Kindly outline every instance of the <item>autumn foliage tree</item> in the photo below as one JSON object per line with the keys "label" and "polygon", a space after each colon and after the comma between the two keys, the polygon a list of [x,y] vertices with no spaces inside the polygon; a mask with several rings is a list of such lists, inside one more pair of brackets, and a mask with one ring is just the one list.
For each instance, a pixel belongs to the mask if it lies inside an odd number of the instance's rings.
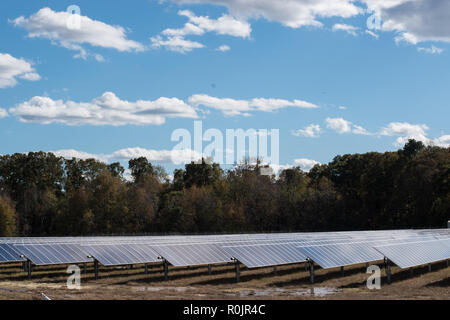
{"label": "autumn foliage tree", "polygon": [[125,176],[125,168],[119,163],[106,164],[94,159],[65,159],[43,152],[0,156],[0,236],[48,236],[175,233],[212,233],[287,231],[314,231],[443,227],[449,218],[450,206],[450,148],[427,146],[420,142],[411,140],[401,149],[395,152],[338,155],[329,164],[317,165],[307,173],[297,167],[281,171],[277,176],[261,174],[264,167],[259,162],[252,164],[246,161],[226,171],[216,164],[203,159],[175,170],[171,180],[162,167],[152,164],[145,158],[131,159],[128,167],[132,176]]}

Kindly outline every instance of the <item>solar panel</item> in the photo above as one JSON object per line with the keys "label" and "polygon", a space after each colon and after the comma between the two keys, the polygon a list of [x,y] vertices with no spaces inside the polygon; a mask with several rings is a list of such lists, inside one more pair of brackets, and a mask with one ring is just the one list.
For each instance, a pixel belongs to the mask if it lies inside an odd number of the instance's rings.
{"label": "solar panel", "polygon": [[436,241],[416,242],[393,244],[374,247],[376,250],[393,262],[398,266],[403,269],[444,260],[450,259],[450,248],[448,240],[434,240]]}
{"label": "solar panel", "polygon": [[0,244],[0,263],[21,262],[25,260],[20,256],[20,254],[13,246],[9,244],[3,243],[4,244]]}
{"label": "solar panel", "polygon": [[91,262],[93,259],[87,258],[87,254],[80,249],[78,245],[70,244],[16,244],[14,246],[17,251],[36,265],[54,265],[63,264],[80,263]]}
{"label": "solar panel", "polygon": [[289,244],[275,244],[255,245],[233,246],[222,246],[223,250],[229,253],[231,256],[239,261],[249,268],[254,268],[297,263],[306,261],[306,256],[295,248],[297,244]]}
{"label": "solar panel", "polygon": [[113,266],[135,264],[151,263],[160,261],[158,258],[159,255],[146,244],[107,244],[109,245],[101,244],[92,244],[83,246],[83,250],[87,252],[104,266]]}
{"label": "solar panel", "polygon": [[226,253],[220,246],[214,243],[195,243],[193,244],[163,245],[151,246],[161,256],[171,264],[179,267],[188,266],[205,265],[230,262],[232,257]]}
{"label": "solar panel", "polygon": [[331,244],[314,246],[298,247],[298,248],[302,253],[325,269],[357,264],[362,263],[381,260],[385,257],[371,247],[371,242],[359,242],[357,243],[353,243]]}

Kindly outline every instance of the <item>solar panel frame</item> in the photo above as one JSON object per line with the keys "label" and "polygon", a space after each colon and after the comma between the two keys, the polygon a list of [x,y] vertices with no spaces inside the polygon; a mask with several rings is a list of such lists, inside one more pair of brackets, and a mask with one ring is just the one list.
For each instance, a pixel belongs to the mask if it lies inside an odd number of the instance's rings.
{"label": "solar panel frame", "polygon": [[136,264],[156,263],[162,261],[158,259],[158,253],[153,250],[149,245],[145,244],[89,244],[83,246],[84,250],[91,256],[105,266],[116,266]]}
{"label": "solar panel frame", "polygon": [[77,245],[73,244],[54,244],[15,244],[14,247],[19,253],[36,265],[56,265],[71,264],[92,262],[93,260],[87,257],[87,255],[83,253]]}
{"label": "solar panel frame", "polygon": [[409,268],[445,260],[450,259],[450,243],[448,239],[446,240],[440,240],[392,244],[381,246],[374,246],[374,249],[381,253],[385,257],[387,258],[402,269]]}
{"label": "solar panel frame", "polygon": [[192,243],[190,244],[182,244],[160,245],[152,245],[151,248],[158,253],[161,257],[172,265],[177,267],[196,266],[204,265],[219,264],[231,262],[231,257],[216,243]]}
{"label": "solar panel frame", "polygon": [[233,257],[250,269],[255,268],[267,267],[271,266],[284,265],[305,262],[307,257],[295,248],[297,243],[280,243],[278,244],[262,244],[250,245],[228,246],[222,246],[222,249],[228,252]]}

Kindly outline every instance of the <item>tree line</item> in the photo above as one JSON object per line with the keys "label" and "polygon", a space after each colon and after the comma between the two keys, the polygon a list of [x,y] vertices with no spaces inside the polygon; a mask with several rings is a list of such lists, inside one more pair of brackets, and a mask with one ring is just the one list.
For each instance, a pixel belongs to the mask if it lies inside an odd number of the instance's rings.
{"label": "tree line", "polygon": [[337,155],[330,163],[316,166],[307,173],[298,167],[284,170],[277,176],[260,175],[262,165],[245,162],[225,172],[218,164],[205,162],[187,164],[184,169],[176,169],[171,180],[162,167],[153,165],[145,158],[131,159],[128,164],[132,179],[124,179],[125,169],[118,163],[106,164],[96,160],[66,159],[44,152],[0,156],[0,236],[58,236],[132,234],[271,232],[351,230],[444,227],[450,216],[450,148],[425,146],[420,142],[411,139],[403,148],[395,152]]}

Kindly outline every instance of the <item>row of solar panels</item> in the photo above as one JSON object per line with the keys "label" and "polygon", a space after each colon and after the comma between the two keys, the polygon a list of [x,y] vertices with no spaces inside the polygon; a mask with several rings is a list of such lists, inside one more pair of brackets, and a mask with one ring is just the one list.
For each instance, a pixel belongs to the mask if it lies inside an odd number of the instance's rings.
{"label": "row of solar panels", "polygon": [[334,233],[280,234],[246,235],[153,237],[43,238],[0,239],[0,262],[17,262],[29,260],[36,265],[53,265],[91,262],[95,259],[105,266],[111,266],[146,263],[155,263],[165,260],[174,266],[182,266],[205,265],[230,262],[235,259],[250,268],[254,268],[304,262],[309,259],[315,262],[323,268],[331,268],[375,261],[387,258],[402,268],[406,268],[442,260],[450,259],[450,233],[448,229],[438,230],[406,231],[405,230]]}

